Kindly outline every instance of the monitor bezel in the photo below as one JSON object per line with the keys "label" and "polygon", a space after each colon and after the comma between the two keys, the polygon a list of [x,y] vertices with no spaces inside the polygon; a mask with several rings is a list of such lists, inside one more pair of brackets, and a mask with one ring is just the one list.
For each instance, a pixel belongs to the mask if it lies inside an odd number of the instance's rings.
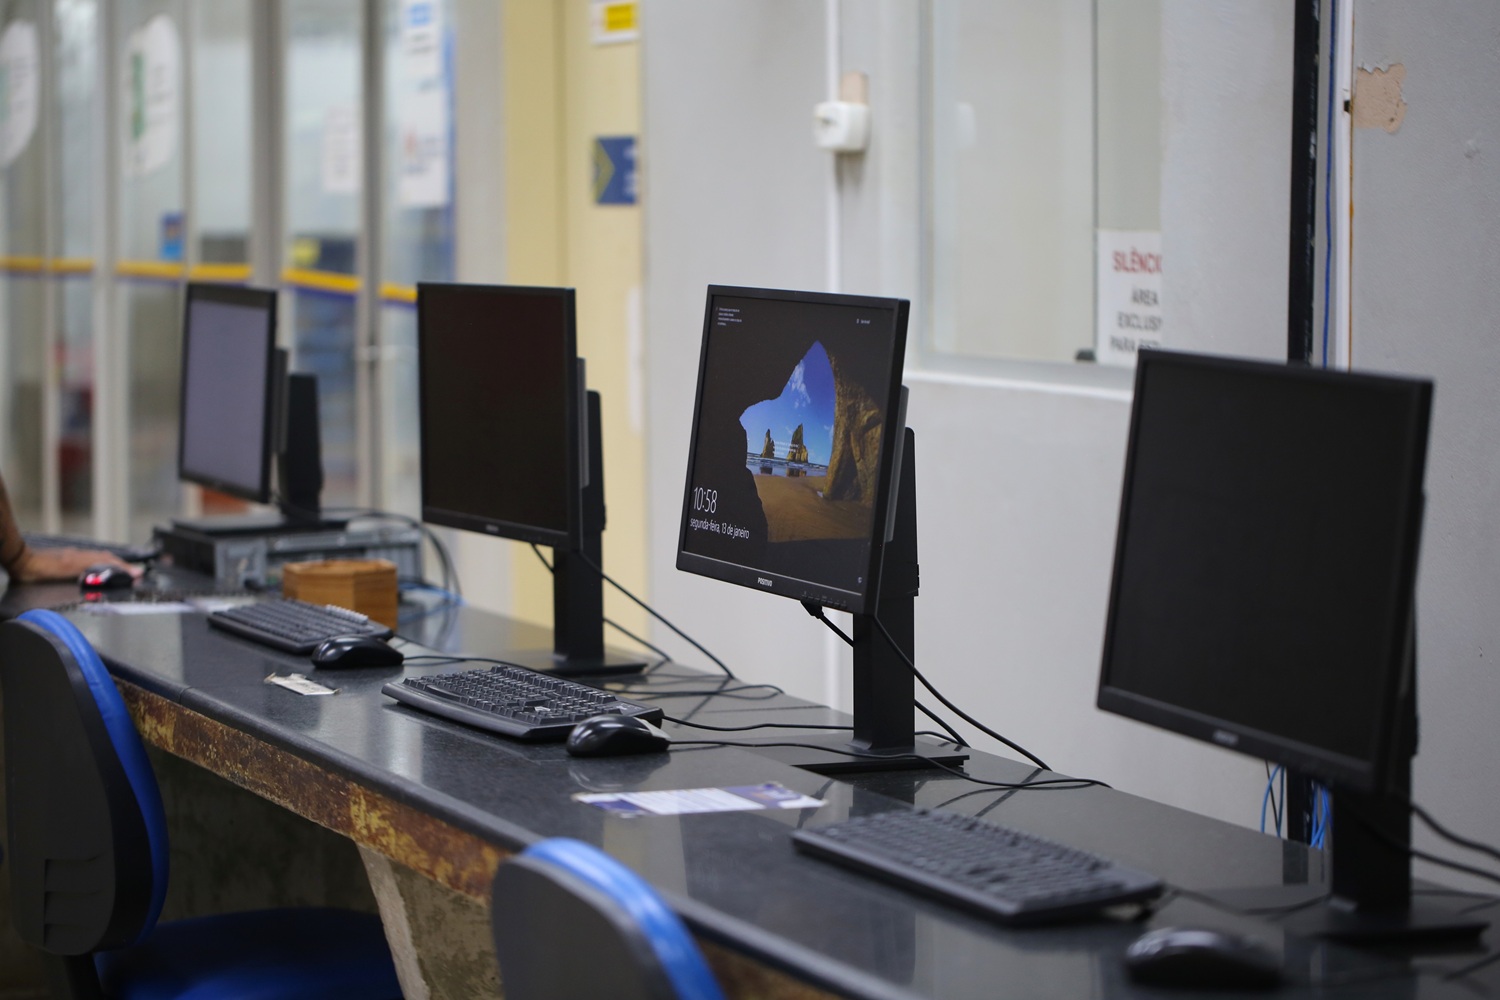
{"label": "monitor bezel", "polygon": [[[244,285],[188,282],[183,301],[181,363],[178,406],[179,426],[177,469],[179,480],[192,483],[244,500],[265,504],[273,500],[272,475],[279,394],[276,379],[277,368],[275,362],[278,294],[275,290]],[[189,469],[186,464],[188,431],[186,415],[193,303],[199,300],[261,310],[265,313],[265,384],[258,485],[250,486]]]}
{"label": "monitor bezel", "polygon": [[[897,458],[904,429],[904,407],[900,404],[910,303],[906,299],[837,293],[710,284],[707,290],[684,491],[677,544],[676,569],[749,588],[756,591],[813,603],[832,609],[861,614],[873,611],[878,601],[887,530],[892,506],[895,502]],[[892,364],[888,379],[872,534],[863,592],[857,592],[687,551],[686,546],[710,337],[713,332],[713,303],[719,296],[885,310],[891,315]]]}
{"label": "monitor bezel", "polygon": [[[511,540],[549,546],[555,550],[576,551],[582,546],[583,494],[584,426],[582,416],[586,393],[578,355],[575,289],[568,287],[505,285],[453,282],[422,282],[417,285],[418,422],[419,426],[421,514],[423,522]],[[565,378],[566,450],[566,528],[562,530],[510,521],[473,512],[453,510],[429,504],[427,497],[428,465],[434,450],[426,446],[431,430],[424,400],[425,387],[420,361],[428,334],[423,303],[429,296],[453,292],[485,296],[498,300],[524,296],[554,297],[562,301],[565,328],[563,332],[565,364],[570,373]]]}
{"label": "monitor bezel", "polygon": [[1143,385],[1153,371],[1169,366],[1262,373],[1269,377],[1362,384],[1405,397],[1409,420],[1405,439],[1410,442],[1408,482],[1398,513],[1402,525],[1396,577],[1389,591],[1381,648],[1385,651],[1375,679],[1380,697],[1374,737],[1367,756],[1357,757],[1141,695],[1111,682],[1110,672],[1125,551],[1121,536],[1130,515],[1141,407],[1132,405],[1097,697],[1098,708],[1230,750],[1286,765],[1320,780],[1359,791],[1384,791],[1397,759],[1403,700],[1415,683],[1414,646],[1414,608],[1423,503],[1423,479],[1430,421],[1431,382],[1418,379],[1323,369],[1228,357],[1152,349],[1139,352],[1133,399],[1138,399]]}

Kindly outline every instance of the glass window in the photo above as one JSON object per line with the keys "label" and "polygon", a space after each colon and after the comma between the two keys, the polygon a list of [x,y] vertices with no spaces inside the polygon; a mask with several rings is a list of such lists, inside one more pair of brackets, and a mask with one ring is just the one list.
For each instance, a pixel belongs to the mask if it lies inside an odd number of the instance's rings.
{"label": "glass window", "polygon": [[362,67],[363,5],[355,0],[288,0],[285,9],[287,27],[286,108],[287,283],[293,288],[291,326],[295,368],[318,375],[325,483],[322,502],[328,506],[354,505],[359,497],[356,350],[359,345],[356,326],[359,263],[356,259],[364,168]]}
{"label": "glass window", "polygon": [[35,0],[11,0],[0,5],[0,54],[7,84],[7,115],[0,128],[0,196],[3,200],[3,222],[0,226],[0,258],[5,266],[0,282],[0,310],[7,332],[1,358],[0,388],[4,393],[4,427],[0,445],[0,462],[20,523],[37,526],[42,518],[45,470],[43,459],[42,421],[45,371],[46,285],[43,277],[46,262],[45,215],[45,153],[39,132],[41,89],[38,21],[41,5]]}
{"label": "glass window", "polygon": [[927,258],[930,321],[923,340],[927,356],[1070,363],[1078,359],[1124,360],[1109,354],[1096,304],[1096,277],[1102,290],[1108,276],[1095,268],[1117,248],[1160,255],[1160,0],[1056,0],[1045,5],[1021,0],[944,0],[929,6],[927,190],[930,237]]}
{"label": "glass window", "polygon": [[[244,264],[249,258],[253,154],[251,148],[251,0],[217,0],[196,5],[192,82],[193,133],[193,224],[196,242],[196,263],[211,265]],[[209,268],[200,273],[208,276],[237,277],[240,271]]]}
{"label": "glass window", "polygon": [[92,532],[95,374],[95,361],[92,311],[95,280],[95,185],[100,153],[95,124],[100,109],[97,96],[98,8],[96,0],[57,0],[54,6],[57,128],[55,146],[58,182],[52,192],[56,218],[54,272],[56,284],[59,373],[57,468],[62,531],[85,536]]}
{"label": "glass window", "polygon": [[152,528],[179,512],[180,494],[176,472],[177,416],[179,388],[180,312],[184,217],[182,4],[173,0],[120,0],[117,46],[120,81],[116,89],[118,133],[122,157],[117,304],[127,357],[127,424],[129,431],[129,522],[131,538],[148,538]]}
{"label": "glass window", "polygon": [[380,505],[415,516],[420,508],[420,476],[417,422],[416,323],[411,294],[416,281],[452,280],[454,274],[452,80],[451,35],[453,12],[450,2],[413,3],[409,0],[385,0],[385,25],[382,232],[384,237],[377,418],[380,464]]}
{"label": "glass window", "polygon": [[941,352],[968,356],[1046,361],[1071,361],[1078,350],[1091,345],[1093,242],[1093,0],[1060,0],[1042,5],[1021,0],[946,0],[932,4],[930,129],[932,322],[929,346]]}

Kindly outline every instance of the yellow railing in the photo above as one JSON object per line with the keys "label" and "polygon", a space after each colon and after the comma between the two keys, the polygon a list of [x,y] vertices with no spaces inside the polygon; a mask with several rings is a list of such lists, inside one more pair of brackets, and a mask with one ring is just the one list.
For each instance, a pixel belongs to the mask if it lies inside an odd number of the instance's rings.
{"label": "yellow railing", "polygon": [[252,266],[244,263],[206,263],[192,266],[187,273],[188,280],[202,282],[237,283],[248,282],[252,276]]}
{"label": "yellow railing", "polygon": [[185,265],[179,262],[169,262],[153,260],[121,260],[116,263],[116,274],[121,277],[160,280],[181,280],[186,274]]}
{"label": "yellow railing", "polygon": [[13,255],[0,256],[0,271],[17,274],[40,274],[45,272],[47,261],[41,257]]}
{"label": "yellow railing", "polygon": [[[249,282],[253,276],[252,266],[245,263],[202,263],[189,267],[179,262],[137,259],[128,259],[116,262],[115,273],[120,277],[131,279],[238,283]],[[79,257],[46,258],[40,256],[0,255],[0,274],[31,275],[86,275],[95,272],[94,259]],[[284,268],[281,276],[283,283],[292,288],[352,296],[357,295],[362,287],[361,279],[352,275],[306,268]],[[380,301],[390,305],[413,305],[417,297],[417,286],[385,281],[380,286]]]}

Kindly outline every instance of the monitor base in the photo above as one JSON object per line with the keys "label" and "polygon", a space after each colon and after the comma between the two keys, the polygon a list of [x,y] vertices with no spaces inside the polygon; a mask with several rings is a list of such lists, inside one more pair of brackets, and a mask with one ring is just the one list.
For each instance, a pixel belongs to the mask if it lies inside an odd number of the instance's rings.
{"label": "monitor base", "polygon": [[1475,899],[1413,898],[1408,907],[1399,909],[1371,910],[1357,909],[1344,905],[1338,899],[1329,899],[1290,915],[1280,922],[1291,933],[1356,945],[1399,944],[1414,946],[1472,938],[1489,926],[1489,920],[1467,911],[1475,906]]}
{"label": "monitor base", "polygon": [[1459,940],[1475,936],[1487,927],[1490,921],[1470,911],[1477,903],[1473,898],[1414,897],[1407,908],[1361,909],[1330,896],[1328,884],[1299,883],[1197,891],[1194,895],[1234,912],[1271,918],[1291,934],[1352,944],[1403,944],[1415,946]]}
{"label": "monitor base", "polygon": [[[819,774],[830,775],[959,766],[970,756],[965,750],[944,744],[918,739],[913,746],[899,749],[875,751],[855,745],[846,735],[788,733],[787,735],[743,738],[736,735],[730,739],[736,745],[743,746],[762,756]],[[777,746],[777,744],[796,743],[804,746]]]}
{"label": "monitor base", "polygon": [[599,657],[571,657],[551,650],[537,649],[504,652],[499,658],[538,671],[562,677],[606,676],[639,673],[649,664],[641,655],[607,646]]}

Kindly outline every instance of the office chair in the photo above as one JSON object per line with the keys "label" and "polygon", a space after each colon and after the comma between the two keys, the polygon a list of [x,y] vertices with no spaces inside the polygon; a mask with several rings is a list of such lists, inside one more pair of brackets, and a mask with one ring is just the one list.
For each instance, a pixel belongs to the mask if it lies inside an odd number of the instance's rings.
{"label": "office chair", "polygon": [[509,1000],[547,1000],[558,997],[609,997],[613,1000],[725,1000],[696,945],[679,918],[643,879],[600,850],[578,840],[555,838],[536,843],[498,868],[492,887],[492,927],[504,995]]}
{"label": "office chair", "polygon": [[48,954],[53,996],[73,1000],[159,1000],[248,996],[284,999],[401,997],[401,992],[379,920],[374,915],[334,909],[283,909],[210,916],[158,925],[168,879],[168,844],[161,796],[145,750],[121,696],[94,649],[73,624],[53,611],[31,611],[0,625],[0,686],[4,692],[5,779],[8,793],[8,845],[14,921],[22,940]]}

